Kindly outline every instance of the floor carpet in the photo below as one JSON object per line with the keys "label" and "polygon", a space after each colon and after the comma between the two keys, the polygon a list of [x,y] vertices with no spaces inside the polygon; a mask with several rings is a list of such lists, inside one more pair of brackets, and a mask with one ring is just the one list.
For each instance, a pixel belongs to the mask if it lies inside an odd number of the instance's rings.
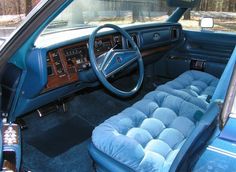
{"label": "floor carpet", "polygon": [[28,143],[36,148],[43,153],[50,157],[54,157],[59,155],[60,154],[65,152],[75,145],[79,144],[88,139],[91,135],[93,128],[93,127],[84,120],[80,118],[75,116],[61,124],[46,131],[42,132],[27,139],[27,143]]}

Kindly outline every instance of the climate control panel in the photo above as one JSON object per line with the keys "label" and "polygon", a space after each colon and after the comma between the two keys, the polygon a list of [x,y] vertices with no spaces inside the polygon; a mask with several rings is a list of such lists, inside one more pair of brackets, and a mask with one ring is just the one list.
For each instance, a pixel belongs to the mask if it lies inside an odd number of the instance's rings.
{"label": "climate control panel", "polygon": [[58,49],[51,51],[48,53],[47,60],[47,66],[48,82],[44,91],[46,91],[62,86],[60,85],[64,85],[77,81],[78,79],[77,70],[75,66],[68,64],[64,55],[61,49]]}

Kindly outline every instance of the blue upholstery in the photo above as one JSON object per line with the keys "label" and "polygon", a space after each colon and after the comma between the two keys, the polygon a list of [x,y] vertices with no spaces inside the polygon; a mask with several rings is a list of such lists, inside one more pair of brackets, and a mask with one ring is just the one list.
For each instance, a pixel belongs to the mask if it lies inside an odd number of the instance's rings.
{"label": "blue upholstery", "polygon": [[192,70],[184,73],[178,77],[176,79],[158,87],[157,90],[162,91],[164,91],[171,94],[182,98],[185,100],[197,105],[205,110],[207,109],[209,102],[207,99],[212,97],[217,86],[219,79],[207,73]]}
{"label": "blue upholstery", "polygon": [[[220,109],[217,103],[213,102],[209,104],[209,107],[205,113],[206,115],[203,116],[201,120],[191,134],[184,144],[173,162],[169,171],[170,172],[176,172],[176,169],[181,172],[184,171],[193,171],[188,168],[189,164],[191,164],[192,160],[193,157],[191,157],[199,147],[204,146],[205,143],[209,138],[212,134],[217,124],[217,117],[220,111]],[[181,163],[181,168],[178,168]]]}
{"label": "blue upholstery", "polygon": [[[209,95],[212,96],[218,81],[218,79],[206,73],[195,71],[188,71],[176,79],[148,94],[140,101],[115,116],[111,117],[94,129],[92,136],[92,143],[95,148],[107,156],[126,167],[135,171],[169,171],[170,168],[178,153],[186,141],[201,121],[197,121],[195,117],[196,112],[204,113],[207,108],[208,103],[205,98]],[[106,168],[107,171],[112,171],[112,169]],[[97,157],[96,160],[99,161],[99,157]],[[91,153],[92,157],[95,153]]]}
{"label": "blue upholstery", "polygon": [[236,62],[236,46],[233,52],[225,69],[221,77],[214,94],[212,98],[213,101],[217,99],[221,99],[224,100],[228,89],[231,78]]}
{"label": "blue upholstery", "polygon": [[144,99],[138,102],[131,107],[126,109],[118,115],[112,117],[104,122],[93,131],[92,141],[95,147],[112,158],[121,163],[136,171],[155,171],[162,170],[167,171],[169,168],[178,152],[195,127],[196,123],[194,119],[194,115],[197,110],[204,111],[199,107],[188,102],[187,102],[182,99],[164,92],[154,91],[145,96]]}

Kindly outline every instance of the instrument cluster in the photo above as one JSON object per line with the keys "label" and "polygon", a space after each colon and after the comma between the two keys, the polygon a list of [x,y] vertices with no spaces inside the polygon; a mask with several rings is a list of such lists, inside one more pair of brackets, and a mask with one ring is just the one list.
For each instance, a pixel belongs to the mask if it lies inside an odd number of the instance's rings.
{"label": "instrument cluster", "polygon": [[76,66],[77,71],[81,71],[86,69],[90,67],[90,63],[88,59],[88,49],[86,45],[84,45],[80,46],[70,47],[63,50],[64,55],[69,68],[73,70],[72,68],[75,66]]}
{"label": "instrument cluster", "polygon": [[[78,74],[78,72],[82,72],[82,71],[90,69],[90,65],[88,49],[88,43],[89,42],[86,41],[67,46],[52,50],[48,52],[47,61],[47,66],[48,82],[44,91],[46,91],[54,89],[65,85],[68,84],[79,81]],[[108,51],[113,47],[115,46],[121,48],[122,48],[122,40],[121,36],[117,35],[110,35],[108,36],[100,37],[95,40],[95,44],[94,51],[95,49],[95,54],[97,57],[104,53]]]}

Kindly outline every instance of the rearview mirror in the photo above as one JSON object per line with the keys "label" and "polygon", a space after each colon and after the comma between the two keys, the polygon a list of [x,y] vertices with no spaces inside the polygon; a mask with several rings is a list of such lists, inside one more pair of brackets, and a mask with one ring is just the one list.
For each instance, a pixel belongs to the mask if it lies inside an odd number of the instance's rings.
{"label": "rearview mirror", "polygon": [[173,7],[189,8],[193,8],[197,6],[198,5],[200,1],[198,0],[167,0],[167,2],[168,6]]}
{"label": "rearview mirror", "polygon": [[212,28],[214,27],[214,19],[210,17],[204,17],[206,18],[202,18],[200,22],[200,27],[203,29],[201,30]]}

